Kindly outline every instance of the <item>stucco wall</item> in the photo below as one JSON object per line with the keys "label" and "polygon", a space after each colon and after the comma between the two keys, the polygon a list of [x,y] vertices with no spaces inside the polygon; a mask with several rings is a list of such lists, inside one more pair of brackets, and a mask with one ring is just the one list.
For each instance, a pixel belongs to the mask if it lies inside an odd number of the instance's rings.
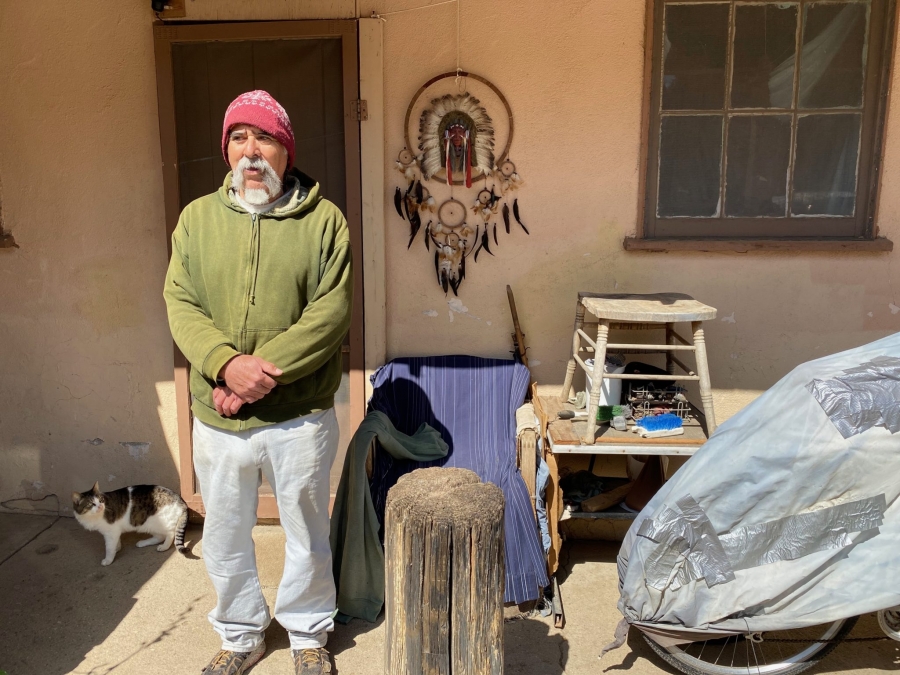
{"label": "stucco wall", "polygon": [[[148,0],[42,3],[0,2],[0,127],[6,132],[0,155],[4,223],[21,248],[0,250],[0,502],[7,507],[56,509],[55,493],[65,507],[71,489],[85,489],[97,478],[104,485],[155,482],[178,486],[171,344],[160,291],[166,260],[151,20]],[[519,195],[532,235],[502,239],[495,258],[473,266],[460,294],[465,311],[452,311],[433,279],[432,259],[421,250],[406,251],[407,230],[386,205],[387,356],[455,352],[506,357],[511,345],[505,284],[514,287],[536,379],[548,390],[561,384],[569,347],[574,299],[577,290],[684,291],[719,309],[721,318],[707,326],[712,376],[720,420],[733,413],[799,362],[876,339],[900,328],[895,255],[764,254],[639,254],[623,252],[620,242],[636,228],[643,52],[643,3],[602,0],[559,3],[463,0],[460,10],[461,66],[491,79],[508,98],[517,121],[513,155],[526,184]],[[386,155],[391,161],[402,146],[402,120],[410,98],[425,80],[456,65],[456,5],[448,4],[406,13],[387,13],[426,4],[424,0],[374,2],[269,0],[188,0],[188,20],[339,18],[384,13]],[[891,116],[878,223],[882,235],[900,239],[900,115]],[[385,166],[386,191],[391,192],[400,175]]]}
{"label": "stucco wall", "polygon": [[0,123],[5,139],[0,150],[4,221],[20,248],[0,251],[0,501],[11,507],[56,510],[57,500],[52,496],[37,504],[14,499],[58,495],[61,506],[70,506],[70,491],[88,489],[96,479],[104,486],[157,481],[177,487],[171,341],[165,322],[160,286],[166,259],[152,39],[147,11],[118,11],[112,3],[4,3],[0,4]]}
{"label": "stucco wall", "polygon": [[[623,251],[622,238],[635,234],[638,198],[643,60],[644,2],[595,1],[556,3],[552,11],[540,2],[463,3],[461,15],[461,66],[494,81],[510,101],[517,125],[512,155],[526,183],[518,196],[532,236],[501,239],[495,258],[470,266],[460,295],[467,313],[453,312],[432,280],[433,261],[422,251],[406,251],[407,232],[389,204],[386,210],[389,356],[457,351],[502,357],[509,350],[511,326],[504,285],[513,286],[536,380],[549,390],[561,386],[569,351],[577,290],[636,292],[680,291],[718,308],[720,318],[706,326],[711,374],[720,421],[735,412],[796,365],[812,358],[865,343],[900,329],[900,297],[894,294],[897,254],[648,254]],[[392,159],[403,145],[403,114],[414,91],[434,74],[455,68],[455,4],[386,17],[385,31],[386,154]],[[890,118],[879,222],[881,234],[897,240],[900,191],[896,185],[900,115]],[[388,184],[399,183],[394,171]]]}

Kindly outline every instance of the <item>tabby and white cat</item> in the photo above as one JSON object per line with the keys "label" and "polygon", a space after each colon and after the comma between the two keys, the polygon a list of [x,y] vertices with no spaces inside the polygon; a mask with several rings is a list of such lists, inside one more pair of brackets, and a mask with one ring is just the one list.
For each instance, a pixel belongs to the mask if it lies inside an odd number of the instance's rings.
{"label": "tabby and white cat", "polygon": [[174,543],[179,552],[187,555],[187,549],[184,545],[184,535],[188,517],[187,505],[179,495],[165,487],[150,485],[139,485],[126,487],[108,493],[100,492],[98,481],[90,490],[82,493],[72,492],[75,519],[87,530],[100,532],[105,538],[105,556],[100,563],[105,566],[110,565],[121,548],[120,537],[123,532],[139,532],[154,535],[137,543],[138,548],[158,544],[157,551],[165,551]]}

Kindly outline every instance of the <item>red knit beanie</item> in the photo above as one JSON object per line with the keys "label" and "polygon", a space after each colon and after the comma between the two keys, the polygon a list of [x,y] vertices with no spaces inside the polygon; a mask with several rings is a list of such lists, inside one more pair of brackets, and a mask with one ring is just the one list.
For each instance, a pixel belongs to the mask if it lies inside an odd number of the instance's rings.
{"label": "red knit beanie", "polygon": [[291,124],[287,112],[270,94],[262,90],[256,90],[239,95],[229,106],[226,111],[223,125],[222,150],[225,161],[229,164],[227,150],[229,133],[233,127],[239,124],[246,124],[254,126],[270,135],[285,147],[288,153],[287,170],[293,166],[295,149],[295,142]]}

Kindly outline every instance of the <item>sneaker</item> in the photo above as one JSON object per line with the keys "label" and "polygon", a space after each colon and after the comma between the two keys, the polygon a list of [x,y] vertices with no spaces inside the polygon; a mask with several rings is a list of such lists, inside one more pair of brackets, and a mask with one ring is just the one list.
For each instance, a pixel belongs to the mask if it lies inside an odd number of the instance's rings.
{"label": "sneaker", "polygon": [[326,675],[332,673],[332,667],[331,658],[329,652],[323,648],[309,648],[311,649],[292,650],[292,654],[295,668],[295,675]]}
{"label": "sneaker", "polygon": [[246,672],[262,658],[266,650],[265,642],[263,640],[252,652],[237,652],[225,650],[221,650],[201,672],[205,675],[240,675]]}

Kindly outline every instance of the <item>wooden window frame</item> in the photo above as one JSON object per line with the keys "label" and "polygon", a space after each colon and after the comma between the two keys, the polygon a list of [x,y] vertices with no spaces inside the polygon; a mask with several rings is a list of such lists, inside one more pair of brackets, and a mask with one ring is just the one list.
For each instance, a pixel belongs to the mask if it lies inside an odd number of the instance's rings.
{"label": "wooden window frame", "polygon": [[[625,249],[633,250],[738,250],[807,248],[817,250],[864,250],[887,251],[892,250],[892,243],[884,239],[877,239],[876,214],[890,82],[893,60],[894,30],[896,23],[897,0],[873,0],[869,30],[857,193],[856,214],[849,218],[829,217],[775,218],[657,218],[659,135],[662,115],[660,109],[662,70],[661,46],[665,5],[673,3],[712,4],[726,2],[730,0],[646,0],[644,88],[638,217],[638,237],[625,239]],[[729,35],[726,77],[730,77],[733,37]],[[766,0],[739,0],[743,4],[761,4]],[[726,234],[727,225],[735,228]]]}
{"label": "wooden window frame", "polygon": [[[362,253],[362,202],[360,140],[360,122],[354,111],[354,103],[359,97],[358,25],[356,20],[302,20],[262,22],[178,24],[154,23],[154,36],[167,246],[171,257],[171,238],[181,212],[179,190],[174,81],[171,46],[176,43],[214,41],[234,41],[333,37],[341,39],[342,51],[346,181],[346,215],[353,251]],[[193,469],[192,418],[190,407],[189,363],[173,342],[181,494],[191,510],[202,516],[205,512]],[[365,345],[362,259],[354,264],[354,293],[351,325],[349,333],[349,379],[351,406],[351,424],[355,429],[364,418],[366,401]],[[280,517],[273,495],[260,495],[257,517],[268,520]]]}

